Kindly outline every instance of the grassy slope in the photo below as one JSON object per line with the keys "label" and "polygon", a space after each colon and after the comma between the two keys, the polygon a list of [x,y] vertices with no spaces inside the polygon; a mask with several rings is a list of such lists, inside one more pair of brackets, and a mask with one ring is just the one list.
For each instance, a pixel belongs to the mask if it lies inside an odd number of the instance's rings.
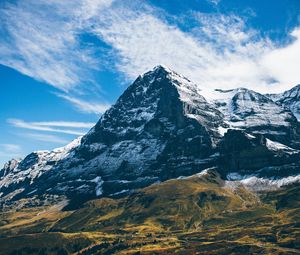
{"label": "grassy slope", "polygon": [[299,240],[300,234],[299,212],[300,204],[299,200],[300,188],[296,186],[257,195],[241,187],[234,189],[224,186],[224,182],[214,172],[209,175],[180,180],[172,180],[143,189],[125,198],[117,200],[106,198],[90,201],[82,208],[73,212],[62,212],[58,206],[43,208],[36,207],[15,212],[1,213],[0,218],[0,254],[150,254],[269,254],[300,254]]}

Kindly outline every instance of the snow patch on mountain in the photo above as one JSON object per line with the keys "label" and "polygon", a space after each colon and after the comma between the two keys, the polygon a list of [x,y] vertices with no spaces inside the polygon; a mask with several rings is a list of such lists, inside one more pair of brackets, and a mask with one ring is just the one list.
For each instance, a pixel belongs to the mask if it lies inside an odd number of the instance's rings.
{"label": "snow patch on mountain", "polygon": [[258,191],[259,190],[275,189],[278,188],[292,184],[300,182],[300,175],[296,175],[298,176],[291,176],[280,179],[268,179],[255,177],[255,176],[247,178],[241,181],[242,184],[250,189]]}
{"label": "snow patch on mountain", "polygon": [[242,176],[238,173],[231,173],[227,175],[227,181],[225,181],[225,187],[229,187],[234,189],[242,185],[251,190],[255,191],[272,190],[280,188],[284,186],[290,185],[296,183],[300,183],[300,175],[290,176],[278,179],[274,177],[272,178],[262,178],[255,176],[248,175],[244,176]]}
{"label": "snow patch on mountain", "polygon": [[299,151],[282,144],[278,142],[275,142],[269,139],[266,139],[266,145],[269,150],[277,152],[277,151],[281,151],[288,154],[294,154],[299,152]]}
{"label": "snow patch on mountain", "polygon": [[21,159],[14,159],[14,158],[10,160],[6,163],[4,165],[2,169],[1,171],[0,169],[0,179],[4,176],[5,176],[9,173],[15,170],[13,169],[16,169],[17,165],[23,160]]}

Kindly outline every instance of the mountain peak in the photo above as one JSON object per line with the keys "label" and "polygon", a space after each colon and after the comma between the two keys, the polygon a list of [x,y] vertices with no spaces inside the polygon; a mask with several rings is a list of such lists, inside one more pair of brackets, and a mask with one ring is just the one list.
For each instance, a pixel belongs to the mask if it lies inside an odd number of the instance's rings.
{"label": "mountain peak", "polygon": [[158,65],[154,67],[151,70],[147,71],[141,75],[139,77],[143,78],[149,76],[157,76],[166,75],[174,72],[169,68],[163,65]]}
{"label": "mountain peak", "polygon": [[153,71],[159,70],[163,70],[167,72],[173,72],[171,69],[166,66],[162,64],[160,64],[156,66],[153,68]]}
{"label": "mountain peak", "polygon": [[[147,91],[149,87],[156,87],[157,90],[163,88],[169,90],[173,90],[175,87],[180,96],[183,101],[188,100],[192,97],[196,97],[201,98],[201,101],[206,101],[204,97],[201,94],[201,90],[198,85],[193,82],[184,76],[179,74],[178,73],[163,65],[158,65],[151,70],[138,77],[137,80],[126,90],[130,90],[131,92],[139,90]],[[143,88],[138,88],[141,87]]]}
{"label": "mountain peak", "polygon": [[223,93],[242,93],[249,92],[258,93],[254,91],[245,87],[236,87],[238,88],[228,89],[217,89],[213,90],[216,92]]}
{"label": "mountain peak", "polygon": [[[243,87],[236,87],[238,88],[226,89],[219,89],[207,90],[201,91],[201,93],[205,98],[211,102],[219,101],[230,100],[235,96],[238,95],[242,96],[247,95],[253,95],[254,97],[259,96],[261,94],[250,89]],[[261,96],[265,97],[262,95],[261,95]]]}
{"label": "mountain peak", "polygon": [[[198,86],[185,77],[173,71],[167,67],[162,65],[158,65],[151,70],[138,77],[126,90],[119,98],[114,106],[105,113],[90,134],[92,138],[98,141],[99,136],[95,136],[94,131],[103,128],[103,123],[109,122],[115,126],[117,132],[116,137],[130,136],[140,134],[144,129],[144,125],[148,122],[154,119],[164,118],[164,120],[170,120],[180,126],[183,125],[183,118],[191,118],[199,122],[213,122],[212,119],[217,119],[218,124],[221,120],[220,113],[214,111],[213,107],[208,104],[205,99],[200,93]],[[212,114],[209,118],[205,115],[201,116],[204,109]],[[131,126],[133,121],[135,121],[135,127]],[[211,130],[211,126],[206,129]]]}

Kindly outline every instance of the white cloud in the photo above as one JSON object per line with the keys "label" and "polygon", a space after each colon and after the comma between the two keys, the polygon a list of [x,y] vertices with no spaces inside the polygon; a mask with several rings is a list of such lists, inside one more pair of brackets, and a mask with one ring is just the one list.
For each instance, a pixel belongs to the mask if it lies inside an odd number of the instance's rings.
{"label": "white cloud", "polygon": [[[75,135],[83,135],[87,132],[71,129],[54,128],[54,127],[58,127],[57,122],[55,122],[49,123],[52,125],[45,125],[45,122],[25,122],[24,120],[18,119],[8,119],[7,122],[13,126],[16,127],[26,129],[42,131],[51,132],[68,134]],[[70,122],[66,123],[65,121],[61,126],[62,127],[69,127],[71,126]],[[74,125],[78,124],[79,123],[75,122]],[[89,125],[90,125],[90,123],[86,124]],[[67,126],[65,125],[68,124]]]}
{"label": "white cloud", "polygon": [[[4,25],[1,33],[7,35],[0,38],[0,63],[7,65],[37,79],[44,81],[65,91],[72,89],[77,86],[90,87],[84,81],[91,81],[90,73],[91,69],[101,68],[101,63],[109,62],[114,66],[130,80],[159,64],[163,64],[193,80],[203,89],[222,88],[230,88],[244,86],[263,92],[269,92],[283,90],[300,83],[300,79],[297,69],[300,57],[300,42],[299,29],[295,29],[292,34],[295,38],[293,43],[280,47],[275,45],[267,38],[262,38],[258,32],[248,27],[245,20],[235,15],[191,13],[181,19],[182,23],[195,24],[194,28],[184,31],[175,25],[178,17],[173,17],[172,25],[168,22],[172,17],[139,1],[138,4],[128,4],[121,1],[105,1],[79,0],[73,1],[43,0],[38,2],[31,0],[6,5],[0,12],[1,16],[0,21]],[[73,95],[57,94],[76,106],[80,111],[101,114],[109,105],[87,102]],[[88,32],[96,36],[112,47],[108,55],[96,53],[98,49],[94,46],[83,47],[79,35],[83,32]],[[216,4],[220,1],[210,0]]]}
{"label": "white cloud", "polygon": [[88,113],[101,114],[105,112],[110,106],[109,104],[105,104],[94,102],[87,101],[71,96],[63,94],[56,94],[60,97],[72,103],[79,111]]}
{"label": "white cloud", "polygon": [[35,133],[26,133],[25,136],[26,136],[33,139],[44,142],[49,142],[53,143],[66,144],[70,142],[71,141],[54,135],[43,134]]}
{"label": "white cloud", "polygon": [[199,24],[200,29],[195,29],[189,33],[181,31],[179,28],[169,25],[165,22],[149,13],[142,13],[135,11],[118,11],[114,10],[106,21],[98,26],[94,25],[94,32],[103,40],[114,47],[119,57],[117,68],[132,79],[138,75],[158,64],[163,64],[188,77],[199,84],[200,88],[224,88],[242,86],[252,86],[256,84],[261,84],[265,86],[265,80],[269,77],[259,67],[258,58],[265,52],[269,50],[268,41],[262,40],[255,40],[255,34],[252,30],[244,31],[245,27],[241,19],[235,16],[228,17],[221,15],[198,15],[194,14]]}
{"label": "white cloud", "polygon": [[299,70],[300,64],[300,28],[297,28],[292,31],[291,35],[294,37],[294,41],[290,44],[283,47],[280,47],[273,50],[262,56],[262,65],[268,73],[278,81],[275,85],[277,90],[281,91],[292,85],[300,84],[300,74]]}

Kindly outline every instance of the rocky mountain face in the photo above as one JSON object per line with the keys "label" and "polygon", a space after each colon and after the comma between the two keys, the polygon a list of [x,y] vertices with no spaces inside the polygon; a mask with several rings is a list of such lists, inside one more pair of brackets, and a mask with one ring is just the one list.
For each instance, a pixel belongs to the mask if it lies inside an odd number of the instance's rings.
{"label": "rocky mountain face", "polygon": [[216,90],[207,97],[196,84],[165,67],[159,66],[151,71],[139,76],[110,109],[104,114],[96,125],[84,136],[77,139],[67,146],[51,151],[38,151],[30,154],[21,161],[13,160],[7,163],[0,172],[0,200],[2,204],[25,197],[56,196],[63,195],[77,200],[93,198],[97,196],[119,196],[127,194],[138,188],[146,187],[151,184],[182,176],[189,176],[210,167],[216,167],[223,177],[237,172],[240,176],[248,175],[277,178],[299,175],[300,126],[295,115],[296,104],[290,102],[297,99],[294,92],[285,92],[281,96],[265,95],[243,88],[231,90]]}

